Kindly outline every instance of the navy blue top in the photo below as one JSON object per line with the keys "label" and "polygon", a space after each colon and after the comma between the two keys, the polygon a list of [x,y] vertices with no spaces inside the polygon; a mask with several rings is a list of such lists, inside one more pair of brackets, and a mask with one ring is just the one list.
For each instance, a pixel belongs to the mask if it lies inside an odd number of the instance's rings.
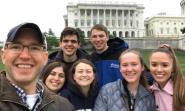
{"label": "navy blue top", "polygon": [[68,87],[61,91],[60,95],[66,98],[72,103],[75,108],[75,110],[81,110],[90,109],[92,110],[94,108],[95,100],[98,94],[99,90],[98,86],[94,86],[96,87],[90,89],[89,94],[86,98],[85,94],[84,96],[78,87],[70,83],[69,82]]}
{"label": "navy blue top", "polygon": [[121,79],[123,78],[120,72],[119,66],[119,62],[118,59],[120,55],[124,50],[128,49],[128,44],[123,40],[117,37],[116,38],[110,39],[109,38],[108,45],[109,46],[107,50],[100,54],[96,52],[93,52],[91,55],[91,60],[95,65],[97,71],[98,83],[100,86],[101,87],[106,84],[110,82],[116,81],[117,79]]}

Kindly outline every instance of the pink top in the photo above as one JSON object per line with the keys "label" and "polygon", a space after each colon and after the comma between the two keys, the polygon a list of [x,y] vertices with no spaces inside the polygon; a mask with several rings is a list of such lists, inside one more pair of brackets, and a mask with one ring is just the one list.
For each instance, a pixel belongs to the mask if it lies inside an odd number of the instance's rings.
{"label": "pink top", "polygon": [[172,109],[172,105],[173,97],[172,99],[173,95],[173,83],[171,79],[167,82],[167,83],[163,89],[160,89],[158,84],[155,82],[151,87],[151,88],[154,92],[156,103],[157,109],[156,107],[157,111],[173,111]]}

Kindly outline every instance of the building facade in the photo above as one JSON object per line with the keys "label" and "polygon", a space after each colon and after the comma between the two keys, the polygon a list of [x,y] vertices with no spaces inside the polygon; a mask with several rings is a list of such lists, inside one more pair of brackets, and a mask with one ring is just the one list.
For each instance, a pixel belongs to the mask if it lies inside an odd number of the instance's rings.
{"label": "building facade", "polygon": [[180,2],[181,10],[181,15],[184,16],[185,16],[185,0],[183,0]]}
{"label": "building facade", "polygon": [[120,38],[126,37],[130,38],[131,37],[133,38],[138,37],[142,37],[145,35],[143,13],[144,7],[141,5],[133,3],[114,2],[114,1],[105,2],[99,1],[95,1],[93,2],[80,2],[76,4],[72,4],[72,3],[67,5],[67,15],[64,16],[65,24],[67,26],[78,28],[80,28],[84,33],[87,39],[89,38],[90,32],[91,27],[96,24],[102,24],[106,26],[108,28],[110,35],[112,35],[115,37],[122,37]]}
{"label": "building facade", "polygon": [[164,13],[161,13],[155,16],[149,17],[145,19],[145,30],[146,36],[151,37],[172,37],[170,38],[178,37],[182,37],[183,35],[181,31],[181,30],[185,25],[185,16],[168,16]]}

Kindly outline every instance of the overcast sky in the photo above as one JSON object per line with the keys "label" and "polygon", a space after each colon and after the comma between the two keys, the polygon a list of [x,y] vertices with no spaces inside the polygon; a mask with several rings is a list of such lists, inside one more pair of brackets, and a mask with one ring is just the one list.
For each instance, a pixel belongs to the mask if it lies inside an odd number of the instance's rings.
{"label": "overcast sky", "polygon": [[[33,22],[39,25],[42,31],[46,31],[46,33],[50,27],[58,37],[60,34],[64,27],[64,22],[63,15],[67,13],[66,6],[68,2],[77,2],[80,0],[1,0],[0,3],[0,41],[4,41],[6,38],[8,31],[14,26],[23,22]],[[143,4],[145,8],[144,13],[144,18],[154,15],[160,12],[165,12],[168,14],[179,15],[181,14],[180,1],[182,0],[112,0],[115,1],[134,2],[139,4]],[[95,1],[99,1],[101,0],[92,0]],[[85,1],[90,1],[88,0],[82,0]],[[107,0],[103,0],[101,1],[106,1]]]}

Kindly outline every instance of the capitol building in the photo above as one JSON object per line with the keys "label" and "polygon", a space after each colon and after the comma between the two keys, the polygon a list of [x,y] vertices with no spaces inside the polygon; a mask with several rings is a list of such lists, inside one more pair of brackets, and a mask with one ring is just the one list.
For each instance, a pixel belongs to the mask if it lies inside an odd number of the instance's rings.
{"label": "capitol building", "polygon": [[81,0],[81,2],[74,4],[76,3],[69,3],[67,6],[67,15],[64,15],[65,25],[71,27],[79,28],[84,32],[86,39],[88,39],[90,34],[90,30],[93,25],[97,24],[101,24],[105,25],[108,29],[109,30],[109,34],[115,37],[125,38],[129,38],[142,37],[145,35],[144,23],[143,12],[144,14],[144,9],[143,5],[134,3],[130,3],[111,1],[87,1],[82,2]]}
{"label": "capitol building", "polygon": [[181,10],[181,15],[184,16],[185,16],[185,0],[183,0],[180,2]]}

